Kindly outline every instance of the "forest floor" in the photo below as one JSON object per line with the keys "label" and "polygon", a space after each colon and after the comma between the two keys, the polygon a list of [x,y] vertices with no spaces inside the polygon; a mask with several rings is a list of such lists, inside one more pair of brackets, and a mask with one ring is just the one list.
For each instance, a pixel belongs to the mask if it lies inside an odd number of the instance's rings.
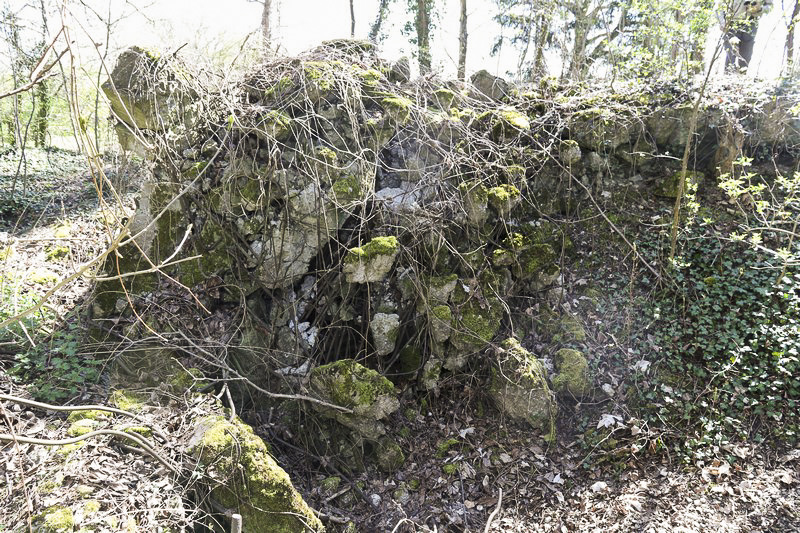
{"label": "forest floor", "polygon": [[[424,403],[402,399],[392,425],[405,428],[399,442],[407,452],[404,467],[392,474],[382,474],[369,467],[365,473],[348,475],[340,468],[296,448],[289,428],[273,423],[270,413],[251,410],[241,414],[270,444],[274,454],[312,507],[321,511],[330,531],[343,530],[346,522],[353,521],[358,531],[497,531],[792,532],[800,529],[800,451],[743,443],[731,451],[738,459],[733,465],[714,459],[690,463],[667,449],[631,446],[630,442],[655,443],[658,430],[633,417],[620,390],[637,361],[614,336],[603,333],[608,322],[627,320],[636,310],[625,306],[625,297],[608,300],[602,308],[569,293],[589,274],[588,266],[566,276],[565,295],[587,324],[587,352],[593,353],[596,383],[609,385],[610,393],[600,393],[582,402],[561,403],[557,441],[549,445],[523,427],[498,417],[484,390],[485,376],[475,375],[443,383],[437,394],[430,394]],[[98,212],[95,185],[81,157],[63,151],[29,151],[26,187],[19,203],[0,205],[0,251],[5,251],[1,281],[5,284],[0,320],[36,301],[84,262],[104,249],[108,229]],[[157,517],[160,503],[181,490],[155,462],[100,439],[71,458],[66,469],[56,450],[29,444],[3,445],[0,451],[0,531],[16,531],[42,509],[67,501],[82,486],[94,487],[91,497],[100,507],[81,516],[83,524],[102,530],[123,530],[131,516],[141,524],[146,513]],[[43,381],[27,382],[19,371],[21,357],[38,356],[26,369],[53,372],[59,355],[83,355],[93,348],[79,344],[66,354],[58,332],[82,330],[91,281],[81,277],[55,291],[44,313],[0,342],[0,392],[21,396],[40,395]],[[2,431],[38,438],[63,438],[66,415],[6,403],[2,408]],[[101,380],[97,386],[77,378],[70,389],[50,392],[54,398],[75,405],[107,402],[109,393]],[[619,446],[586,445],[585,430],[596,427],[643,439],[620,439]],[[8,153],[0,156],[0,190],[8,194],[19,159]],[[181,426],[174,413],[161,409],[148,413],[156,427]],[[667,205],[647,204],[637,216],[650,221]],[[594,237],[576,227],[575,244],[586,249]],[[20,351],[26,337],[42,347]],[[610,284],[630,273],[608,273]],[[191,405],[178,402],[172,408],[188,410]]]}

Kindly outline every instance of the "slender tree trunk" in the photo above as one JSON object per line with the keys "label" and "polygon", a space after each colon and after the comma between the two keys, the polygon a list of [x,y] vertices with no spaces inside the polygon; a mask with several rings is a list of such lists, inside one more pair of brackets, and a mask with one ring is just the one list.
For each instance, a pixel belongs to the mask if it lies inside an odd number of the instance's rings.
{"label": "slender tree trunk", "polygon": [[[96,80],[96,87],[100,87],[102,75],[105,73],[105,65],[110,45],[110,36],[113,24],[112,19],[111,3],[109,3],[107,17],[104,23],[106,27],[106,31],[105,42],[101,58],[100,65],[98,68]],[[98,152],[101,152],[99,126],[99,115],[100,91],[95,91],[94,114],[94,127],[95,147]]]}
{"label": "slender tree trunk", "polygon": [[459,46],[458,78],[462,80],[466,80],[466,68],[467,42],[468,37],[467,30],[467,0],[461,0],[460,3],[461,8],[460,19]]}
{"label": "slender tree trunk", "polygon": [[535,0],[529,0],[527,7],[527,26],[525,44],[520,53],[517,63],[517,79],[524,79],[523,70],[533,38],[534,31],[533,18],[535,11]]}
{"label": "slender tree trunk", "polygon": [[369,40],[373,42],[377,42],[378,41],[382,25],[387,13],[390,0],[380,0],[380,3],[378,13],[369,33]]}
{"label": "slender tree trunk", "polygon": [[417,0],[416,17],[416,26],[418,53],[419,69],[421,75],[429,73],[431,69],[431,59],[429,37],[430,33],[429,8],[429,2],[432,0]]}
{"label": "slender tree trunk", "polygon": [[354,0],[349,0],[350,11],[351,25],[350,34],[351,38],[355,38],[355,19]]}
{"label": "slender tree trunk", "polygon": [[537,26],[536,49],[534,59],[533,73],[537,76],[543,76],[546,72],[544,61],[544,50],[547,42],[547,38],[550,30],[550,18],[547,13],[542,13],[539,19]]}
{"label": "slender tree trunk", "polygon": [[263,7],[261,24],[263,45],[263,52],[268,55],[272,39],[270,19],[271,17],[272,0],[263,0]]}
{"label": "slender tree trunk", "polygon": [[786,40],[786,50],[787,56],[786,71],[785,73],[788,77],[792,75],[794,68],[794,36],[797,20],[800,15],[800,0],[795,0],[788,29]]}
{"label": "slender tree trunk", "polygon": [[[37,86],[34,92],[34,99],[36,106],[36,115],[33,124],[33,133],[34,145],[38,147],[44,147],[46,143],[50,105],[50,96],[47,81],[42,81]],[[47,20],[46,9],[44,0],[40,0],[40,4],[42,21],[42,38],[40,46],[43,54],[47,45]]]}
{"label": "slender tree trunk", "polygon": [[575,34],[569,69],[569,78],[575,81],[579,80],[584,67],[586,47],[590,25],[588,18],[588,14],[584,11],[575,10],[575,26],[574,30]]}

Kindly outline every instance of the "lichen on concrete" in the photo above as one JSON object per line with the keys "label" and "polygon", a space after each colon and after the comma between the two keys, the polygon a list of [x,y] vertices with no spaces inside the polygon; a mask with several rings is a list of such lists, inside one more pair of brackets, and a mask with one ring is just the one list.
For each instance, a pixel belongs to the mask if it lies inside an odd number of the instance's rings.
{"label": "lichen on concrete", "polygon": [[372,339],[376,354],[383,356],[392,353],[394,350],[400,324],[400,318],[398,314],[394,313],[376,313],[370,323],[370,331],[372,335]]}

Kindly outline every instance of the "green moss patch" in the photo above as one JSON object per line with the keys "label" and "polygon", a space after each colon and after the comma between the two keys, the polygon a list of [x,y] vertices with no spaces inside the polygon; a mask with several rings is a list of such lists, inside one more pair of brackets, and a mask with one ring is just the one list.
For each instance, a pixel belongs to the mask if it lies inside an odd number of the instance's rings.
{"label": "green moss patch", "polygon": [[48,509],[33,519],[34,523],[38,525],[38,530],[42,533],[60,533],[73,531],[75,525],[73,511],[68,507],[56,506]]}
{"label": "green moss patch", "polygon": [[211,416],[201,421],[190,445],[190,452],[198,458],[203,466],[213,472],[220,484],[213,488],[211,494],[220,504],[227,508],[235,509],[242,515],[244,523],[248,524],[248,532],[289,532],[306,531],[306,526],[313,531],[323,531],[322,524],[292,485],[290,478],[271,456],[264,442],[254,434],[252,429],[237,418],[230,422],[221,416]]}
{"label": "green moss patch", "polygon": [[405,124],[408,120],[410,116],[410,112],[413,102],[408,98],[400,96],[395,96],[391,97],[388,97],[381,100],[381,105],[395,124]]}
{"label": "green moss patch", "polygon": [[555,365],[558,373],[552,380],[554,389],[560,393],[570,395],[576,398],[581,398],[591,391],[591,382],[589,378],[588,363],[586,359],[581,352],[571,349],[560,349],[555,356]]}
{"label": "green moss patch", "polygon": [[67,435],[70,437],[75,437],[84,435],[91,432],[95,430],[99,424],[96,420],[88,419],[81,419],[71,424],[67,431]]}

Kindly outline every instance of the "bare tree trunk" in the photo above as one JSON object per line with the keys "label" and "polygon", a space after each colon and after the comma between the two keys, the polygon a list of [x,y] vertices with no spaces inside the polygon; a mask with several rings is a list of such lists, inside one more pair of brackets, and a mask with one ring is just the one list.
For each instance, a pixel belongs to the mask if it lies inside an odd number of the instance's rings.
{"label": "bare tree trunk", "polygon": [[261,24],[262,28],[263,49],[265,54],[269,53],[272,38],[270,20],[272,0],[263,0],[263,7]]}
{"label": "bare tree trunk", "polygon": [[791,16],[786,39],[786,45],[787,61],[785,74],[789,76],[793,73],[794,65],[794,36],[797,20],[800,15],[800,0],[795,0],[795,1]]}
{"label": "bare tree trunk", "polygon": [[350,30],[350,37],[353,38],[355,37],[355,17],[354,4],[354,0],[350,0],[349,2],[350,10],[350,17],[351,21]]}
{"label": "bare tree trunk", "polygon": [[537,30],[536,49],[534,60],[533,73],[537,76],[542,76],[545,74],[546,70],[544,62],[544,50],[547,42],[547,38],[550,30],[550,18],[546,13],[542,13],[536,26]]}
{"label": "bare tree trunk", "polygon": [[467,41],[468,37],[467,30],[467,0],[461,0],[460,4],[461,6],[460,21],[459,44],[458,78],[462,80],[466,80],[466,69]]}
{"label": "bare tree trunk", "polygon": [[[35,111],[36,115],[33,124],[33,135],[34,145],[42,148],[46,145],[48,125],[48,120],[50,108],[50,95],[47,82],[43,80],[37,86],[34,92]],[[42,54],[46,53],[47,39],[47,20],[46,9],[44,0],[40,0],[40,5],[42,21],[42,37],[41,44]]]}
{"label": "bare tree trunk", "polygon": [[416,28],[418,52],[419,69],[421,75],[429,73],[431,69],[431,59],[429,38],[430,34],[430,23],[428,14],[429,2],[432,0],[417,0],[416,17]]}
{"label": "bare tree trunk", "polygon": [[369,33],[369,40],[373,42],[377,42],[379,37],[382,25],[387,13],[390,0],[380,0],[380,3],[378,13]]}
{"label": "bare tree trunk", "polygon": [[570,62],[569,73],[569,79],[576,81],[580,79],[585,60],[585,54],[588,35],[590,25],[586,11],[580,12],[577,8],[574,12],[575,18],[575,24],[574,31],[575,35]]}

